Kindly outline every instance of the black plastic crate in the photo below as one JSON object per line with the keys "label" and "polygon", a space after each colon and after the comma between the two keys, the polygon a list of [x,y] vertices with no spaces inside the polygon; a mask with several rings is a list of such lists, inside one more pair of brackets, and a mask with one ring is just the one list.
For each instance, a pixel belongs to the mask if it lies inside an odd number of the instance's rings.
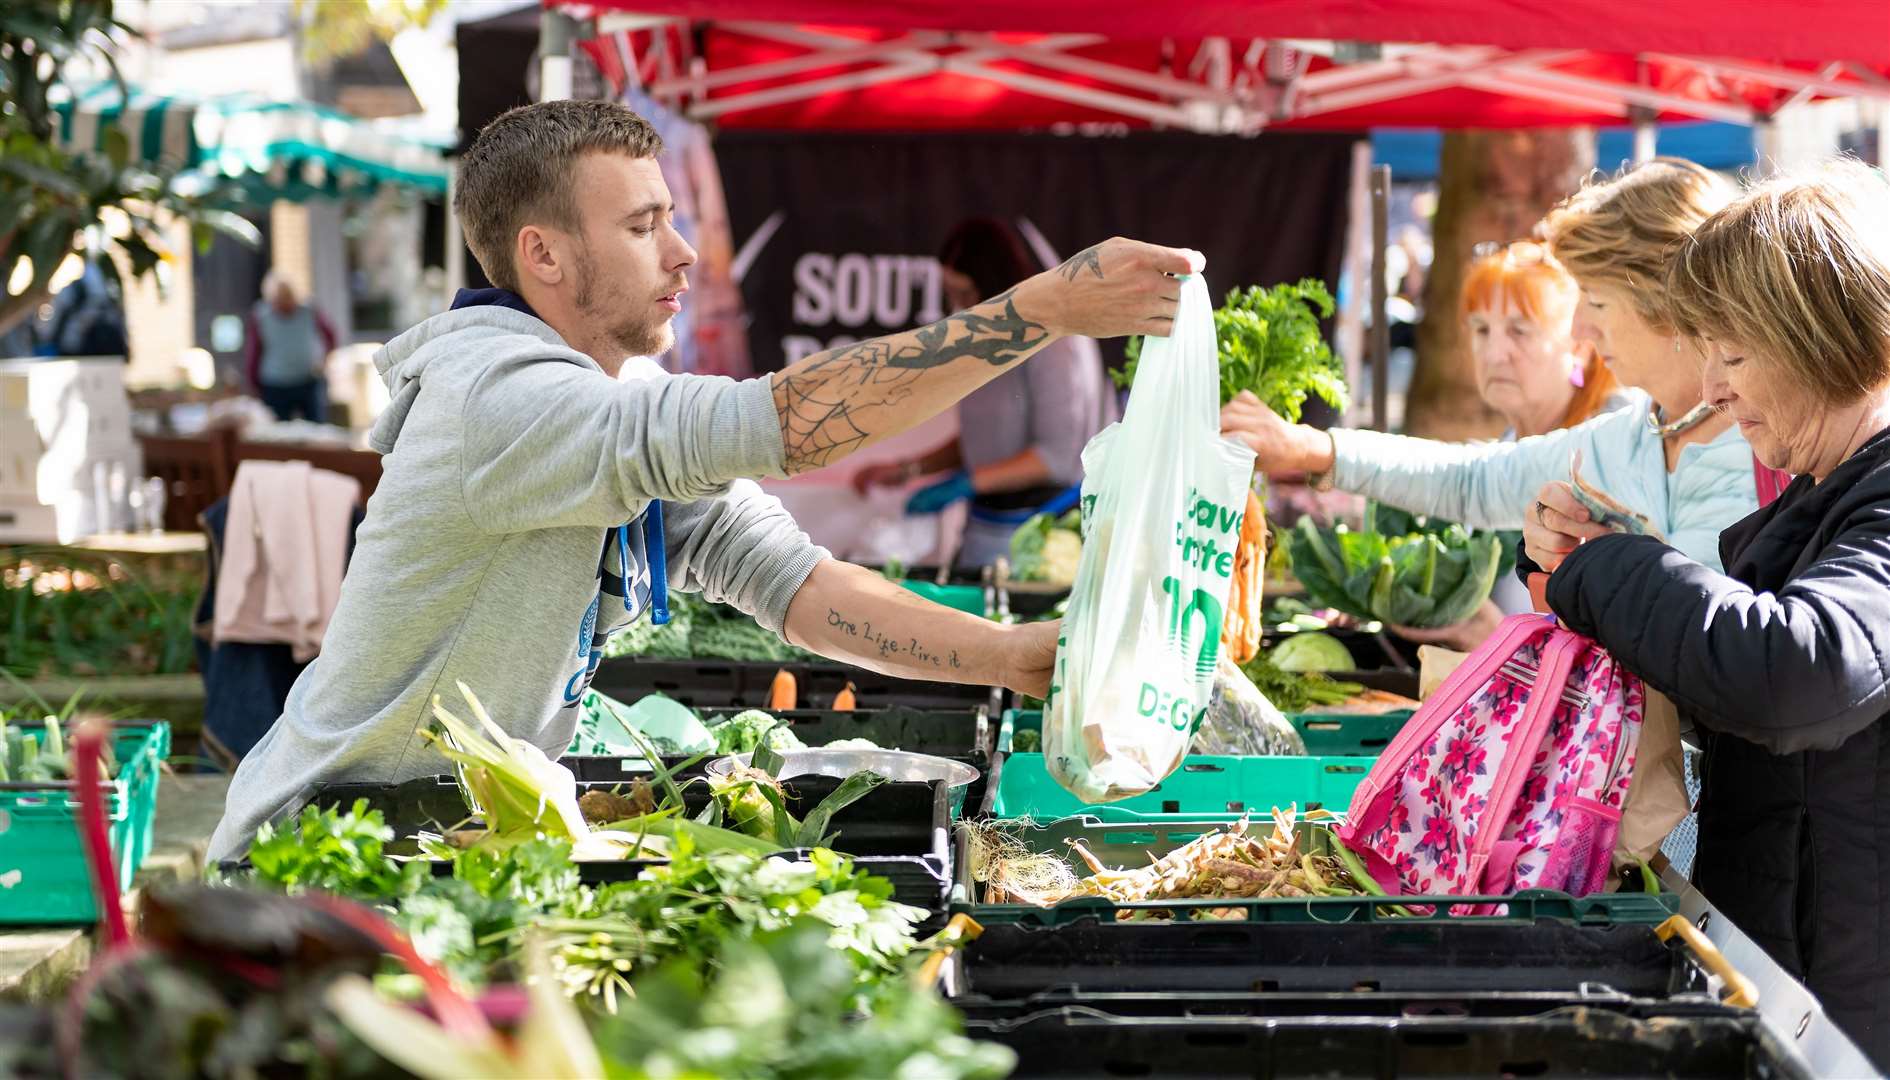
{"label": "black plastic crate", "polygon": [[[943,911],[950,889],[951,871],[949,790],[944,783],[886,782],[833,816],[828,832],[839,834],[834,849],[853,858],[857,865],[893,881],[895,900],[931,911]],[[387,848],[390,854],[419,855],[418,845],[411,838],[416,831],[440,831],[465,822],[469,815],[453,776],[440,774],[391,785],[351,783],[323,785],[303,805],[349,807],[359,798],[381,811],[399,838]],[[811,775],[784,782],[788,812],[801,819],[843,781]],[[641,870],[662,860],[580,861],[580,881],[597,883],[634,879]],[[685,809],[692,816],[708,804],[707,785],[694,784],[685,791]],[[288,827],[301,811],[299,804],[276,815],[277,827]],[[615,784],[580,784],[580,789],[611,789]],[[449,872],[448,863],[436,861],[435,872]]]}
{"label": "black plastic crate", "polygon": [[1740,1016],[1744,1011],[1697,995],[1668,998],[1635,997],[1598,984],[1575,993],[1560,991],[1465,990],[1456,991],[1343,993],[1247,992],[1089,992],[1055,989],[1020,998],[991,998],[974,994],[953,995],[950,1002],[967,1020],[988,1023],[1018,1020],[1057,1009],[1080,1009],[1111,1017],[1161,1019],[1257,1018],[1297,1019],[1327,1017],[1414,1019],[1433,1017],[1449,1019],[1531,1017],[1565,1007],[1582,1006],[1638,1018],[1661,1016]]}
{"label": "black plastic crate", "polygon": [[1108,912],[1056,926],[1025,923],[985,923],[982,935],[948,965],[952,991],[989,1000],[1025,999],[1051,992],[1112,993],[1414,994],[1506,991],[1575,994],[1594,984],[1633,996],[1661,999],[1708,992],[1707,976],[1687,952],[1660,942],[1652,925],[1584,925],[1559,920],[1469,919],[1387,921],[1323,925],[1314,922],[1118,921]]}
{"label": "black plastic crate", "polygon": [[1334,1077],[1512,1077],[1521,1076],[1731,1078],[1777,1080],[1810,1076],[1802,1061],[1767,1030],[1755,1014],[1631,1016],[1588,1006],[1567,1006],[1526,1017],[1478,1018],[1361,1018],[1353,1017],[1173,1019],[1111,1016],[1080,1007],[1052,1010],[1013,1020],[967,1022],[967,1035],[1010,1045],[1020,1057],[1014,1080],[1114,1077],[1218,1078],[1316,1075]]}
{"label": "black plastic crate", "polygon": [[814,708],[829,708],[837,695],[851,684],[858,707],[865,708],[905,707],[942,709],[984,706],[997,716],[1005,703],[1001,688],[963,684],[907,680],[837,663],[694,660],[660,660],[620,656],[602,661],[590,685],[599,693],[630,703],[648,694],[660,692],[692,708],[766,708],[776,674],[784,669],[796,677],[798,702]]}

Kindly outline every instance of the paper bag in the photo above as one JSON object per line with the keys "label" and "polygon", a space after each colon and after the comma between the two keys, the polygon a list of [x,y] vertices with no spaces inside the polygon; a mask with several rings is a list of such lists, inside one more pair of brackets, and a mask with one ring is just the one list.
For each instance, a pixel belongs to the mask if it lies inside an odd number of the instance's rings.
{"label": "paper bag", "polygon": [[1425,700],[1468,658],[1470,654],[1432,645],[1423,645],[1418,648],[1419,668],[1419,701]]}
{"label": "paper bag", "polygon": [[1686,787],[1684,759],[1677,708],[1666,695],[1647,687],[1644,716],[1632,774],[1617,835],[1614,861],[1617,868],[1652,859],[1670,832],[1686,818],[1692,807]]}

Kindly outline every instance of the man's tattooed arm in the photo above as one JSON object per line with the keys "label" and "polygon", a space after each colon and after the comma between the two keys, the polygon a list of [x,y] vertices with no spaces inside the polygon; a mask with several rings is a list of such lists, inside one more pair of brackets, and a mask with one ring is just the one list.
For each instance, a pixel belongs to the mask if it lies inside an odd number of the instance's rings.
{"label": "man's tattooed arm", "polygon": [[783,434],[785,472],[793,474],[820,467],[917,424],[953,404],[1003,370],[1029,356],[1057,336],[1039,322],[1019,314],[1013,290],[926,327],[818,353],[773,376],[773,392]]}
{"label": "man's tattooed arm", "polygon": [[1055,624],[1002,625],[927,601],[873,571],[829,559],[819,564],[796,593],[788,609],[784,632],[790,642],[819,654],[887,674],[929,681],[1010,686],[1041,697],[1055,656]]}

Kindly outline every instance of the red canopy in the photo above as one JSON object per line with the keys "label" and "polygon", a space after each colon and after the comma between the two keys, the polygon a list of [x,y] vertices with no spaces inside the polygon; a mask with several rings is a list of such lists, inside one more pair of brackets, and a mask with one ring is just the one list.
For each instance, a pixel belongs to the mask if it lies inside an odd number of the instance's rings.
{"label": "red canopy", "polygon": [[[724,127],[867,130],[983,130],[1102,124],[1248,132],[1264,128],[1497,127],[1618,123],[1643,117],[1751,122],[1793,102],[1838,95],[1890,96],[1890,0],[1662,0],[1633,6],[1613,0],[1564,0],[1554,5],[1514,0],[1234,0],[1158,5],[1102,0],[1035,0],[1028,2],[901,0],[870,4],[825,0],[612,0],[563,6],[620,32],[586,45],[613,78],[634,67],[653,93]],[[1336,40],[1445,42],[1361,49],[1331,44]],[[657,18],[611,16],[622,6]]]}
{"label": "red canopy", "polygon": [[1848,60],[1890,68],[1890,4],[1882,0],[1183,0],[1157,4],[1141,0],[623,0],[595,1],[582,5],[596,11],[623,10],[726,23],[751,21],[860,26],[894,30],[928,29],[1101,34],[1116,40],[1221,37],[1490,45],[1510,49],[1569,48],[1622,53],[1657,50],[1694,55],[1816,62]]}

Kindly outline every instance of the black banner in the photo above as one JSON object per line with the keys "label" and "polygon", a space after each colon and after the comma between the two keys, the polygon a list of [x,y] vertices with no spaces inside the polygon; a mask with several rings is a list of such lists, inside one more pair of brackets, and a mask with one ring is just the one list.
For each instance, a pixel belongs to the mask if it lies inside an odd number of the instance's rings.
{"label": "black banner", "polygon": [[[713,142],[725,188],[750,326],[751,357],[757,371],[773,370],[812,351],[933,321],[946,314],[934,254],[947,231],[964,218],[992,215],[1016,223],[1029,241],[1033,229],[1060,258],[1114,234],[1203,251],[1207,258],[1207,280],[1217,298],[1231,288],[1316,277],[1336,285],[1346,226],[1353,135],[1284,133],[1245,138],[1156,133],[1101,138],[998,134],[859,135],[728,131]],[[1120,361],[1121,343],[1104,343],[1110,364]]]}

